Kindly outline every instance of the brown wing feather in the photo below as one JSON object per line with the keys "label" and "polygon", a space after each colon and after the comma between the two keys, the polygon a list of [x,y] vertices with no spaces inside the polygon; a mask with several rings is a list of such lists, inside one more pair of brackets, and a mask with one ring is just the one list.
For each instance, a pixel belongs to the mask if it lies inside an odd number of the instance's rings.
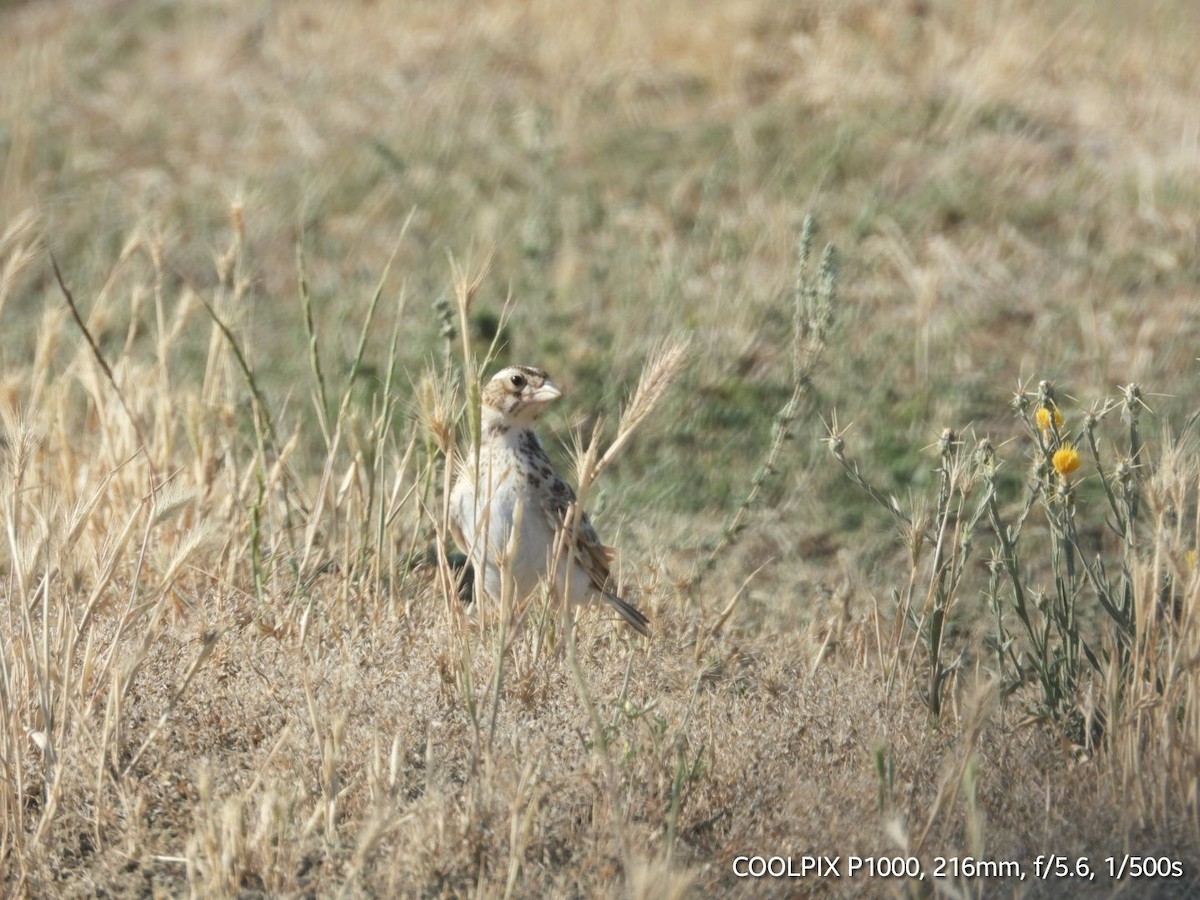
{"label": "brown wing feather", "polygon": [[[551,462],[532,432],[526,432],[535,439],[527,441],[526,448],[534,459],[533,466],[543,477],[547,477],[546,490],[540,491],[542,511],[557,533],[563,533],[571,516],[571,510],[577,499],[574,490],[554,472]],[[603,591],[610,580],[609,557],[586,513],[582,513],[574,540],[574,547],[577,560],[587,573],[594,589]]]}
{"label": "brown wing feather", "polygon": [[597,590],[605,591],[611,580],[610,562],[612,558],[600,541],[585,512],[581,517],[579,527],[575,537],[575,548],[577,557],[587,573],[592,584]]}
{"label": "brown wing feather", "polygon": [[[629,625],[643,635],[649,635],[649,619],[638,609],[610,590],[611,575],[610,564],[615,556],[614,549],[602,544],[586,513],[581,513],[577,530],[573,537],[576,562],[584,569],[593,588],[613,606]],[[544,464],[544,470],[551,472],[546,491],[540,491],[542,512],[551,523],[558,534],[562,534],[567,526],[576,497],[572,488],[555,473],[545,452],[535,438],[527,445],[537,464]]]}

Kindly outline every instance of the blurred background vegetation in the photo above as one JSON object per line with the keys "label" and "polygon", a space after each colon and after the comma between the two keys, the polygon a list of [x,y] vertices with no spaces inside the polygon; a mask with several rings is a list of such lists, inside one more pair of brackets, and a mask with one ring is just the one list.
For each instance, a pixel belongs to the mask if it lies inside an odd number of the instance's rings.
{"label": "blurred background vegetation", "polygon": [[[450,293],[450,259],[471,266],[496,253],[474,317],[479,338],[491,338],[508,295],[516,309],[504,333],[503,359],[538,363],[556,374],[572,398],[551,424],[563,437],[586,416],[613,413],[653,341],[682,329],[695,334],[700,352],[683,391],[642,436],[609,483],[623,517],[661,516],[682,547],[744,489],[788,386],[789,293],[800,219],[812,211],[844,257],[834,353],[814,392],[813,407],[855,423],[849,438],[897,492],[931,483],[931,445],[944,425],[1005,439],[1016,431],[1006,404],[1016,387],[1048,377],[1083,404],[1132,379],[1161,394],[1155,410],[1196,394],[1198,160],[1194,42],[1200,11],[1183,0],[1132,8],[1119,2],[893,3],[627,2],[612,4],[411,2],[407,3],[42,2],[7,4],[0,43],[0,223],[33,216],[30,228],[58,257],[84,307],[102,290],[120,293],[124,268],[149,266],[144,254],[120,259],[130,236],[149,234],[163,246],[167,297],[214,284],[214,258],[229,240],[231,204],[244,209],[248,290],[235,319],[263,386],[287,395],[292,416],[309,414],[295,253],[302,244],[328,370],[348,368],[364,312],[389,256],[396,254],[383,309],[403,294],[408,324],[396,359],[388,361],[385,319],[362,372],[364,404],[390,364],[411,377],[443,347],[434,302]],[[876,552],[859,534],[869,508],[819,456],[819,425],[810,417],[772,499],[781,506],[782,540],[760,553],[788,556],[795,577],[817,577],[839,548]],[[41,261],[14,275],[2,314],[6,371],[28,358],[42,314],[62,304]],[[129,325],[113,314],[102,325],[107,341],[124,343]]]}

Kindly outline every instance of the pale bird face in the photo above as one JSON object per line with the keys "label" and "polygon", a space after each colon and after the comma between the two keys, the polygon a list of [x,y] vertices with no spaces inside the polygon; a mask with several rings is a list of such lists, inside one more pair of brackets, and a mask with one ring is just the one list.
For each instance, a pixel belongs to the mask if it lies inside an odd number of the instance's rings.
{"label": "pale bird face", "polygon": [[511,366],[501,370],[494,375],[482,391],[483,420],[485,424],[507,428],[515,426],[522,427],[532,426],[540,417],[547,405],[561,396],[561,392],[544,370],[525,366]]}

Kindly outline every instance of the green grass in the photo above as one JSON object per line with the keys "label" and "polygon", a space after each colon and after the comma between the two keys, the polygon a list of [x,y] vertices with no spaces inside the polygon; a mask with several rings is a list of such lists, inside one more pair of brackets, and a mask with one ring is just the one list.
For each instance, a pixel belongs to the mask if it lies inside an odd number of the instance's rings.
{"label": "green grass", "polygon": [[[1017,510],[1031,454],[1008,404],[1015,390],[1052,379],[1065,412],[1138,381],[1152,410],[1141,425],[1161,467],[1164,429],[1180,432],[1199,392],[1195,164],[1194,6],[919,4],[668,3],[655,4],[240,4],[0,4],[0,411],[4,416],[2,596],[0,875],[12,894],[463,894],[534,896],[787,893],[796,885],[733,878],[734,855],[885,852],[1031,859],[1038,854],[1167,853],[1200,865],[1194,826],[1194,690],[1168,665],[1175,718],[1148,692],[1140,719],[1113,707],[1108,744],[1081,755],[1070,726],[1027,721],[1033,699],[990,689],[986,601],[967,591],[950,608],[945,659],[961,659],[936,726],[919,698],[928,679],[918,630],[893,643],[899,595],[915,576],[887,512],[843,477],[820,440],[834,412],[868,478],[907,507],[933,502],[941,429],[991,440],[1007,461],[996,477],[1005,517]],[[491,255],[467,324],[476,353],[498,338],[498,360],[543,365],[567,393],[543,427],[556,462],[569,471],[571,436],[603,417],[607,442],[653,346],[682,334],[693,339],[690,365],[593,490],[588,505],[656,624],[645,645],[588,613],[575,631],[575,674],[564,633],[546,623],[514,633],[496,610],[465,619],[437,579],[442,460],[414,386],[458,370],[453,272],[478,273]],[[840,250],[839,301],[826,353],[744,526],[696,588],[686,587],[751,489],[792,386],[795,245],[808,212]],[[48,261],[51,250],[148,444],[142,453],[127,414],[66,312]],[[322,432],[299,287],[302,246],[329,426]],[[895,883],[805,884],[828,895],[887,894]],[[188,501],[159,519],[148,501],[164,479]],[[440,385],[447,420],[463,434],[464,389]],[[1108,704],[1112,684],[1100,677],[1068,702]],[[248,379],[199,298],[212,305],[251,369]],[[1158,621],[1169,647],[1191,647],[1185,626]],[[269,441],[251,406],[252,384],[278,433]],[[1080,508],[1103,508],[1095,480],[1082,481]],[[1194,540],[1192,500],[1175,541]],[[353,379],[363,322],[383,284]],[[1087,520],[1105,550],[1103,516]]]}

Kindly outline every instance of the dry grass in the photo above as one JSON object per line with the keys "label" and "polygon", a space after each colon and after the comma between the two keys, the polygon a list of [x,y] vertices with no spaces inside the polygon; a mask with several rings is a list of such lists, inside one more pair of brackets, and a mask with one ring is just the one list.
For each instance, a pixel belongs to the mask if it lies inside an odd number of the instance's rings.
{"label": "dry grass", "polygon": [[[1194,5],[1169,1],[1136,13],[1117,3],[636,3],[175,4],[42,2],[0,4],[0,413],[5,441],[0,479],[0,879],[12,895],[598,896],[833,895],[1059,896],[1065,883],[1033,879],[1038,855],[1089,856],[1098,878],[1070,888],[1107,896],[1104,857],[1129,853],[1180,859],[1185,877],[1139,882],[1140,895],[1185,896],[1196,882],[1200,726],[1197,448],[1186,421],[1197,395],[1197,133]],[[945,425],[988,437],[1009,462],[996,476],[997,518],[1013,522],[1026,476],[1021,421],[1005,408],[1014,385],[1053,379],[1067,413],[1134,381],[1147,391],[1137,476],[1144,502],[1134,550],[1108,538],[1097,478],[1079,488],[1083,542],[1126,563],[1134,627],[1120,654],[1102,615],[1079,594],[1082,626],[1126,665],[1084,669],[1058,722],[1040,712],[983,641],[990,615],[977,593],[937,594],[940,566],[897,545],[882,515],[826,460],[816,410],[854,420],[846,446],[910,517],[958,536],[969,506],[938,505],[937,437]],[[463,611],[440,538],[447,451],[470,444],[473,377],[493,358],[541,364],[568,390],[556,444],[598,435],[581,469],[592,511],[655,628],[644,642],[590,608],[574,623],[545,608]],[[732,874],[735,857],[854,854],[1020,860],[1027,881],[743,880]],[[797,239],[811,209],[843,257],[833,326],[813,344],[812,291],[793,304]],[[918,610],[928,594],[939,612],[935,655],[906,627],[892,595]],[[936,723],[920,699],[934,679],[943,693]],[[47,254],[53,251],[80,316],[74,320]],[[687,359],[661,350],[682,332],[692,339]]]}

